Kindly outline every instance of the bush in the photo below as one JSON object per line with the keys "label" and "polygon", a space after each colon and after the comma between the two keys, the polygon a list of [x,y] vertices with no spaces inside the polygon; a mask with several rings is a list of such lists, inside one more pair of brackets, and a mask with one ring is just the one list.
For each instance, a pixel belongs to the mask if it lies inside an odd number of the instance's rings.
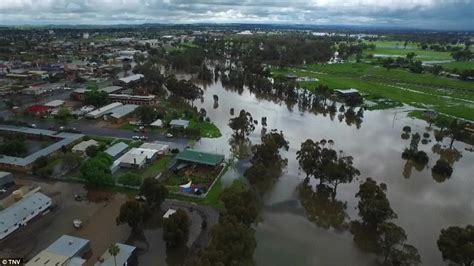
{"label": "bush", "polygon": [[424,139],[425,138],[429,138],[430,136],[430,134],[426,132],[424,133],[423,134]]}
{"label": "bush", "polygon": [[411,127],[409,126],[404,126],[402,130],[406,133],[410,133],[411,131]]}
{"label": "bush", "polygon": [[425,165],[426,164],[428,163],[429,158],[425,151],[419,151],[414,154],[413,155],[413,159],[416,163]]}
{"label": "bush", "polygon": [[121,184],[129,186],[140,186],[142,182],[141,178],[139,175],[131,173],[127,173],[123,175],[122,175],[118,178],[118,182]]}
{"label": "bush", "polygon": [[432,168],[432,172],[434,173],[448,177],[452,175],[453,170],[449,163],[445,160],[441,159],[439,159],[436,163],[434,167]]}

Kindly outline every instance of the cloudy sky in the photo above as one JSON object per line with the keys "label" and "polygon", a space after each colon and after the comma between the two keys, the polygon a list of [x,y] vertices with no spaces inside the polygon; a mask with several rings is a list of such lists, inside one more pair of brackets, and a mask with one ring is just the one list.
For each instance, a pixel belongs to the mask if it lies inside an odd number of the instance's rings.
{"label": "cloudy sky", "polygon": [[396,26],[416,28],[443,29],[474,30],[474,0],[0,0],[0,25],[32,24],[36,25],[53,24],[130,24],[153,23],[199,23],[203,22],[218,23],[236,22],[241,23],[290,23],[324,25],[355,25]]}

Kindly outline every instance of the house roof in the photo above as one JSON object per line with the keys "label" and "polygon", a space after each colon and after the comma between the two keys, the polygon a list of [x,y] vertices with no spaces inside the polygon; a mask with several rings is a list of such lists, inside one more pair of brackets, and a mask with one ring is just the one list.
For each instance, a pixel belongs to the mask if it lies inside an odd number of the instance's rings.
{"label": "house roof", "polygon": [[188,120],[178,119],[174,119],[176,120],[171,120],[170,123],[171,126],[178,126],[187,127],[189,126],[189,122]]}
{"label": "house roof", "polygon": [[128,104],[121,106],[113,109],[111,114],[109,115],[112,117],[118,119],[126,116],[135,111],[138,107],[138,105]]}
{"label": "house roof", "polygon": [[118,159],[120,163],[142,165],[146,160],[146,155],[144,154],[133,154],[129,152],[128,152],[122,156],[122,157]]}
{"label": "house roof", "polygon": [[100,262],[95,263],[95,266],[107,266],[124,265],[126,264],[128,260],[132,255],[136,247],[124,244],[118,243],[115,244],[119,247],[119,252],[115,257],[115,258],[110,254],[108,250],[101,256],[102,262],[98,261]]}
{"label": "house roof", "polygon": [[147,143],[143,143],[140,147],[140,148],[147,149],[157,150],[158,152],[162,152],[168,149],[169,149],[169,147],[168,145],[154,142],[149,142]]}
{"label": "house roof", "polygon": [[177,155],[176,158],[178,160],[185,161],[202,164],[214,166],[219,164],[225,159],[224,155],[198,151],[191,149],[186,149]]}
{"label": "house roof", "polygon": [[9,207],[1,211],[0,212],[0,232],[3,232],[23,220],[23,218],[28,217],[32,212],[37,211],[39,207],[45,205],[48,201],[52,200],[41,192],[37,192],[30,195],[13,204]]}
{"label": "house roof", "polygon": [[49,102],[48,102],[43,105],[45,106],[53,108],[58,107],[64,104],[66,102],[62,100],[54,100]]}
{"label": "house roof", "polygon": [[42,251],[30,260],[26,265],[28,266],[61,265],[76,266],[80,266],[84,264],[85,260],[79,257],[86,246],[89,245],[89,240],[71,236],[67,235],[63,235],[48,247]]}
{"label": "house roof", "polygon": [[165,213],[163,216],[163,218],[167,219],[168,218],[175,213],[176,213],[176,210],[169,208]]}
{"label": "house roof", "polygon": [[25,110],[25,112],[32,113],[45,112],[49,110],[49,107],[48,107],[44,105],[34,105],[27,107]]}
{"label": "house roof", "polygon": [[72,150],[77,151],[82,151],[82,152],[86,151],[87,148],[91,146],[98,146],[99,144],[98,142],[92,139],[89,140],[80,142],[72,148]]}
{"label": "house roof", "polygon": [[351,88],[349,89],[342,90],[340,89],[334,91],[341,93],[342,94],[346,94],[359,93],[359,91],[355,89]]}
{"label": "house roof", "polygon": [[123,142],[120,142],[113,145],[107,149],[106,148],[105,153],[113,157],[117,156],[119,154],[128,148],[128,146],[127,144]]}
{"label": "house roof", "polygon": [[121,78],[119,79],[120,81],[125,83],[127,84],[131,82],[136,81],[144,77],[144,75],[140,74],[134,74],[136,75],[132,75],[127,77]]}
{"label": "house roof", "polygon": [[163,123],[161,119],[157,119],[157,120],[150,124],[150,126],[158,127],[162,127],[163,125]]}
{"label": "house roof", "polygon": [[115,102],[110,104],[109,104],[93,111],[86,114],[85,116],[93,118],[99,117],[107,113],[107,112],[111,112],[114,109],[123,105],[122,103]]}
{"label": "house roof", "polygon": [[67,235],[63,235],[47,248],[46,247],[46,251],[56,254],[66,256],[70,258],[78,254],[85,246],[89,244],[89,240],[81,238],[71,236]]}

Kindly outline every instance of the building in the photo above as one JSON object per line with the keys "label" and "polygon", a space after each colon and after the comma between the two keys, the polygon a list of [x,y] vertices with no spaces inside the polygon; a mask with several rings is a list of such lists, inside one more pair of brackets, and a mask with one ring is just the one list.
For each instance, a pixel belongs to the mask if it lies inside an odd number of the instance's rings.
{"label": "building", "polygon": [[118,243],[114,244],[118,247],[119,251],[119,252],[115,257],[107,250],[103,255],[99,257],[98,262],[95,263],[95,266],[122,266],[135,265],[136,263],[137,256],[136,255],[136,247],[124,244]]}
{"label": "building", "polygon": [[34,192],[33,194],[27,195],[4,210],[0,211],[0,239],[3,239],[15,231],[22,226],[24,226],[32,219],[41,214],[45,211],[50,207],[52,202],[50,198],[40,192]]}
{"label": "building", "polygon": [[88,148],[92,146],[99,146],[99,144],[96,140],[90,139],[91,140],[83,141],[75,145],[71,150],[72,152],[76,153],[85,154],[87,149]]}
{"label": "building", "polygon": [[49,107],[42,105],[34,105],[27,107],[24,111],[26,114],[38,116],[43,116],[48,114],[50,110]]}
{"label": "building", "polygon": [[159,153],[159,151],[153,149],[137,148],[132,148],[120,158],[119,157],[120,167],[129,168],[141,168],[146,164],[144,163],[150,162],[156,159]]}
{"label": "building", "polygon": [[189,125],[189,121],[188,120],[176,119],[175,120],[171,120],[170,125],[173,128],[182,128],[186,129]]}
{"label": "building", "polygon": [[64,105],[65,101],[61,100],[55,100],[48,102],[43,105],[46,106],[49,108],[57,108],[63,105]]}
{"label": "building", "polygon": [[340,97],[344,98],[355,97],[361,97],[361,96],[358,90],[351,88],[350,89],[342,90],[335,90],[336,94]]}
{"label": "building", "polygon": [[224,155],[205,152],[195,150],[191,149],[186,149],[177,155],[175,159],[177,163],[189,163],[205,165],[209,166],[216,167],[223,163],[225,158],[225,156]]}
{"label": "building", "polygon": [[[82,101],[85,97],[85,93],[89,90],[88,89],[82,88],[78,89],[77,89],[72,92],[71,95],[74,99]],[[98,91],[106,92],[107,94],[116,93],[117,93],[124,89],[123,87],[117,86],[107,86],[109,87],[99,88]]]}
{"label": "building", "polygon": [[140,74],[136,74],[127,77],[121,78],[115,81],[114,84],[114,85],[123,86],[131,86],[139,83],[144,77],[144,75]]}
{"label": "building", "polygon": [[97,109],[93,111],[86,114],[85,117],[88,118],[92,119],[96,119],[110,113],[112,113],[112,110],[123,105],[122,103],[115,102],[102,107]]}
{"label": "building", "polygon": [[30,154],[25,157],[16,157],[4,155],[0,156],[0,169],[6,169],[18,171],[31,171],[34,161],[40,157],[48,157],[60,151],[62,147],[70,145],[78,141],[84,137],[84,135],[80,134],[64,132],[59,133],[54,131],[33,128],[2,125],[0,125],[0,131],[4,131],[12,133],[22,134],[31,139],[42,137],[48,137],[56,142],[34,153]]}
{"label": "building", "polygon": [[112,110],[112,111],[109,115],[110,118],[116,123],[123,123],[126,118],[133,114],[138,107],[138,105],[130,104],[125,104],[125,105],[118,107]]}
{"label": "building", "polygon": [[63,235],[48,247],[35,256],[30,261],[26,263],[26,266],[49,266],[47,265],[56,266],[67,266],[75,266],[84,265],[87,257],[90,253],[91,249],[90,241],[86,239],[71,236],[67,235]]}
{"label": "building", "polygon": [[0,171],[0,188],[5,188],[13,186],[15,183],[12,173],[8,172],[6,172]]}
{"label": "building", "polygon": [[148,143],[144,143],[139,147],[143,149],[147,149],[156,150],[160,156],[168,153],[170,152],[170,148],[169,145],[163,144],[156,142],[146,142]]}
{"label": "building", "polygon": [[112,157],[114,159],[116,159],[125,154],[128,149],[129,146],[126,143],[122,142],[118,142],[105,150],[105,153]]}
{"label": "building", "polygon": [[109,100],[113,102],[118,102],[123,104],[144,105],[155,105],[157,102],[157,97],[154,95],[145,95],[147,96],[140,95],[120,94],[109,94]]}
{"label": "building", "polygon": [[155,127],[159,127],[159,128],[163,127],[163,123],[161,119],[157,119],[157,120],[150,124],[150,126]]}

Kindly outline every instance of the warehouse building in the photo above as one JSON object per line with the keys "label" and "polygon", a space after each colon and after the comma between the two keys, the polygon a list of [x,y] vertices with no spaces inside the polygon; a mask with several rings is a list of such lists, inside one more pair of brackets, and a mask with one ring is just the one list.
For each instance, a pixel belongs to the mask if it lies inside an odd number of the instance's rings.
{"label": "warehouse building", "polygon": [[86,239],[71,236],[67,235],[63,235],[48,247],[42,251],[30,260],[25,266],[41,266],[50,265],[55,266],[60,265],[77,266],[84,265],[88,256],[89,256],[91,252],[91,248],[90,241]]}

